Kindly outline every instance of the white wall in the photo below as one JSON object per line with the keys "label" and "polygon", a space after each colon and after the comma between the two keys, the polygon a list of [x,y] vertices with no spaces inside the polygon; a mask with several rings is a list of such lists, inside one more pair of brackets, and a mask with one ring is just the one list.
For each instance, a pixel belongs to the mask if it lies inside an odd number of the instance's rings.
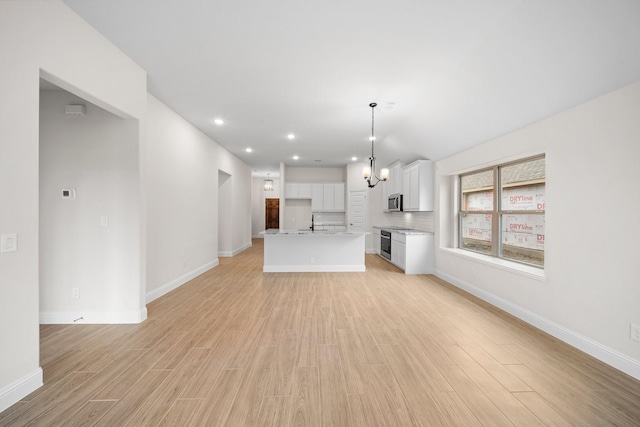
{"label": "white wall", "polygon": [[286,204],[285,211],[285,221],[280,228],[286,230],[307,229],[311,227],[312,212],[310,199],[289,199]]}
{"label": "white wall", "polygon": [[[128,286],[118,302],[146,314],[145,299],[153,299],[217,263],[217,171],[221,170],[231,175],[233,198],[228,208],[234,213],[231,231],[232,252],[236,253],[251,245],[251,178],[248,166],[199,132],[153,97],[147,97],[145,72],[59,0],[34,1],[0,1],[0,67],[3,77],[0,81],[0,201],[0,234],[18,234],[18,252],[0,254],[0,412],[42,384],[42,371],[39,366],[39,83],[41,77],[120,117],[137,122],[137,135],[132,138],[138,158],[138,174],[134,182],[112,183],[115,188],[124,183],[127,188],[125,198],[137,192],[138,204],[122,201],[124,211],[108,215],[112,221],[123,215],[129,216],[137,231],[130,229],[131,253],[137,252],[125,269],[129,273],[136,269],[136,286]],[[44,303],[59,306],[59,302],[44,295]],[[122,237],[123,230],[115,227],[109,230]],[[94,297],[89,289],[88,295],[81,291],[81,299]],[[135,152],[127,161],[135,160]]]}
{"label": "white wall", "polygon": [[214,164],[215,146],[213,142],[154,97],[148,94],[147,168],[148,250],[146,300],[149,301],[183,283],[194,270],[205,270],[217,264],[218,260],[217,226],[218,222],[217,195],[218,171]]}
{"label": "white wall", "polygon": [[[40,385],[42,378],[39,362],[38,230],[39,216],[39,182],[38,173],[39,125],[39,79],[42,72],[61,87],[119,115],[139,119],[139,133],[144,133],[144,114],[146,107],[146,73],[61,2],[45,1],[0,1],[0,67],[2,74],[0,81],[0,198],[0,234],[13,233],[18,234],[18,252],[0,254],[0,374],[0,410]],[[143,218],[139,237],[140,267],[145,257]],[[137,307],[143,308],[141,285],[140,292],[131,303]],[[144,271],[140,270],[140,281],[144,283]]]}
{"label": "white wall", "polygon": [[[151,95],[148,95],[147,172],[146,188],[148,211],[148,251],[146,300],[151,301],[219,263],[219,245],[230,254],[236,253],[251,245],[250,168]],[[219,232],[219,195],[224,204],[221,208],[229,225]],[[228,196],[219,194],[219,175],[227,178],[222,185]]]}
{"label": "white wall", "polygon": [[[639,82],[510,134],[436,163],[437,230],[436,237],[436,269],[438,275],[478,295],[635,377],[640,379],[640,342],[629,339],[630,323],[640,324],[640,263],[640,248],[635,230],[640,204],[638,196],[640,144],[640,82]],[[538,153],[546,153],[547,200],[544,279],[465,255],[453,251],[455,222],[452,196],[456,173]]]}
{"label": "white wall", "polygon": [[[138,299],[140,280],[138,271],[140,255],[138,241],[140,220],[138,181],[138,120],[124,120],[65,91],[41,91],[40,103],[40,323],[129,323],[142,321],[146,316],[141,314]],[[66,104],[82,104],[86,106],[86,117],[76,117],[65,115]],[[62,199],[61,194],[63,188],[76,190],[76,199]],[[72,287],[79,290],[80,298],[72,298]],[[104,216],[108,221],[108,226],[102,227],[99,220]]]}

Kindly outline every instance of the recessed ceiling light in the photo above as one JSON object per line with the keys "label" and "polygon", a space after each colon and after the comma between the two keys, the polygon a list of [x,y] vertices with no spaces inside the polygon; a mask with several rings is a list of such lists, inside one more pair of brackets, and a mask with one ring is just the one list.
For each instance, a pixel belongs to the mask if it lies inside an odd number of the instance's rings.
{"label": "recessed ceiling light", "polygon": [[356,158],[355,156],[350,159],[353,161],[357,161],[357,156]]}
{"label": "recessed ceiling light", "polygon": [[295,135],[291,133],[290,132],[287,136],[288,139],[291,140],[295,139]]}
{"label": "recessed ceiling light", "polygon": [[299,156],[298,155],[294,155],[293,158],[294,160],[298,160],[299,158]]}
{"label": "recessed ceiling light", "polygon": [[244,150],[248,153],[251,153],[253,151],[252,148],[249,147]]}
{"label": "recessed ceiling light", "polygon": [[219,118],[215,118],[217,119],[214,119],[214,123],[219,126],[224,124],[224,120]]}

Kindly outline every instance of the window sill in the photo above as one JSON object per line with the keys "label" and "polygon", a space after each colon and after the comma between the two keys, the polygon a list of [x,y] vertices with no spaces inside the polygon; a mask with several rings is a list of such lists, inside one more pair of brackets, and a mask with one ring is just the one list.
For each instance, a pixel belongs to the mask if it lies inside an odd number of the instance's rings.
{"label": "window sill", "polygon": [[546,277],[544,269],[514,262],[469,251],[456,248],[441,248],[439,250],[446,253],[494,267],[506,271],[517,274],[540,281],[545,281]]}

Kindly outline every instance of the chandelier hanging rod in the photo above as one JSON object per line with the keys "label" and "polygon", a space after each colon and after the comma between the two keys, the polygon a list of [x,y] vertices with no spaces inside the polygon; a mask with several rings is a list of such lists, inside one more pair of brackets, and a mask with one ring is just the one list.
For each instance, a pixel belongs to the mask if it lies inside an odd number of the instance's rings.
{"label": "chandelier hanging rod", "polygon": [[[371,135],[370,139],[371,143],[371,155],[369,158],[369,166],[365,166],[363,170],[363,177],[367,182],[368,188],[373,188],[381,181],[386,181],[389,176],[389,169],[385,168],[381,169],[380,174],[380,178],[376,175],[375,168],[374,141],[375,142],[374,124],[375,122],[374,114],[374,110],[378,103],[370,103],[372,118],[371,121]],[[372,181],[375,179],[375,182]]]}

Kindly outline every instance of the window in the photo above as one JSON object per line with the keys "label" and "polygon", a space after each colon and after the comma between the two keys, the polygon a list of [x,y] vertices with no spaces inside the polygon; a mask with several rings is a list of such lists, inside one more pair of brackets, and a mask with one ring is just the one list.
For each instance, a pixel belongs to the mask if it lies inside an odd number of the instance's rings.
{"label": "window", "polygon": [[459,247],[468,250],[540,267],[544,267],[545,209],[545,157],[537,157],[460,175],[461,196],[459,218]]}

